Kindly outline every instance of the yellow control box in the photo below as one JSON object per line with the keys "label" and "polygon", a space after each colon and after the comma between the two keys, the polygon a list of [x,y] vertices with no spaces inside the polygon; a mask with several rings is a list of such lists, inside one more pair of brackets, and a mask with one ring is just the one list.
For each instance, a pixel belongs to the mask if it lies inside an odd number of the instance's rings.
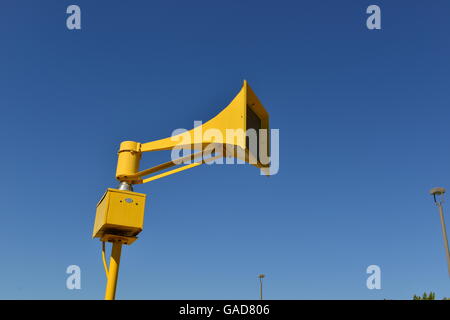
{"label": "yellow control box", "polygon": [[134,237],[143,230],[144,214],[146,195],[144,194],[128,191],[109,188],[105,193],[97,205],[96,215],[93,233],[93,237],[103,238],[107,235],[111,235],[123,237]]}

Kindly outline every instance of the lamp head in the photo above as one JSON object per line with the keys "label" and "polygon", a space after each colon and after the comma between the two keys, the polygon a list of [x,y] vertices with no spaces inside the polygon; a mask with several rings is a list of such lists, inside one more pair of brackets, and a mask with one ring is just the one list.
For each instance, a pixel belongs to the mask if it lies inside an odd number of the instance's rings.
{"label": "lamp head", "polygon": [[439,195],[443,195],[445,192],[446,191],[445,188],[439,187],[435,187],[437,188],[433,188],[430,190],[430,194],[434,196]]}

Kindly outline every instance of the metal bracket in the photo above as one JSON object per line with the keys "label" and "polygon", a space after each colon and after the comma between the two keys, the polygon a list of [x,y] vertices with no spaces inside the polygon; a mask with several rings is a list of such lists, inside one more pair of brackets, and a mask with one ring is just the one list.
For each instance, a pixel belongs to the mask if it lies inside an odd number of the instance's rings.
{"label": "metal bracket", "polygon": [[135,241],[137,240],[137,237],[130,237],[107,234],[104,234],[100,239],[100,241],[109,242],[113,243],[114,242],[122,242],[123,244],[130,245]]}

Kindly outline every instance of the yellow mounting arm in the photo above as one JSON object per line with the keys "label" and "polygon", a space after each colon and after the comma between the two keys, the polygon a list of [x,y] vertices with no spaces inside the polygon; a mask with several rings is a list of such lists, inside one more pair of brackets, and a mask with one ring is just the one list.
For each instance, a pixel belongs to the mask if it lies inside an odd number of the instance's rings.
{"label": "yellow mounting arm", "polygon": [[139,161],[141,157],[141,152],[138,151],[122,150],[122,146],[127,146],[137,144],[136,142],[126,141],[121,144],[121,149],[119,152],[119,157],[117,171],[116,173],[117,177],[120,181],[124,181],[131,184],[140,184],[145,183],[177,173],[200,165],[204,163],[207,163],[223,156],[221,153],[206,159],[202,159],[175,169],[158,174],[145,179],[143,177],[172,167],[183,163],[187,160],[193,161],[197,158],[203,156],[202,152],[193,153],[187,156],[155,166],[151,168],[127,175],[118,174],[124,172],[133,172],[133,170],[137,169],[139,165]]}

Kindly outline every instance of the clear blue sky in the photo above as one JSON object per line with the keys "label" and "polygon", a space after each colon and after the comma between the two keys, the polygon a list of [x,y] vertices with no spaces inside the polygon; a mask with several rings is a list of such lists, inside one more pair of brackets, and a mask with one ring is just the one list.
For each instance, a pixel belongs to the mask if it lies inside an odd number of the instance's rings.
{"label": "clear blue sky", "polygon": [[[194,120],[208,120],[226,106],[247,79],[271,115],[271,127],[280,129],[280,172],[266,179],[252,166],[202,166],[134,189],[148,195],[144,232],[136,243],[123,249],[117,299],[252,299],[258,297],[258,273],[265,273],[267,299],[404,299],[425,291],[435,291],[438,297],[450,296],[450,291],[438,214],[427,191],[434,186],[450,187],[450,108],[450,41],[450,3],[446,1],[231,1],[60,1],[3,0],[0,6],[0,86],[1,184],[0,298],[103,299],[105,278],[100,256],[100,241],[91,239],[96,204],[106,188],[118,186],[114,178],[118,144],[125,139],[144,142],[169,136],[174,128],[192,128]],[[66,7],[72,3],[82,7],[82,31],[69,31],[66,27]],[[82,290],[68,291],[65,286],[67,265],[78,264],[82,271]],[[366,8],[375,3],[382,9],[382,30],[369,31],[366,27]],[[382,271],[382,290],[366,289],[366,266],[378,264]],[[167,154],[145,154],[142,167],[167,160]]]}

